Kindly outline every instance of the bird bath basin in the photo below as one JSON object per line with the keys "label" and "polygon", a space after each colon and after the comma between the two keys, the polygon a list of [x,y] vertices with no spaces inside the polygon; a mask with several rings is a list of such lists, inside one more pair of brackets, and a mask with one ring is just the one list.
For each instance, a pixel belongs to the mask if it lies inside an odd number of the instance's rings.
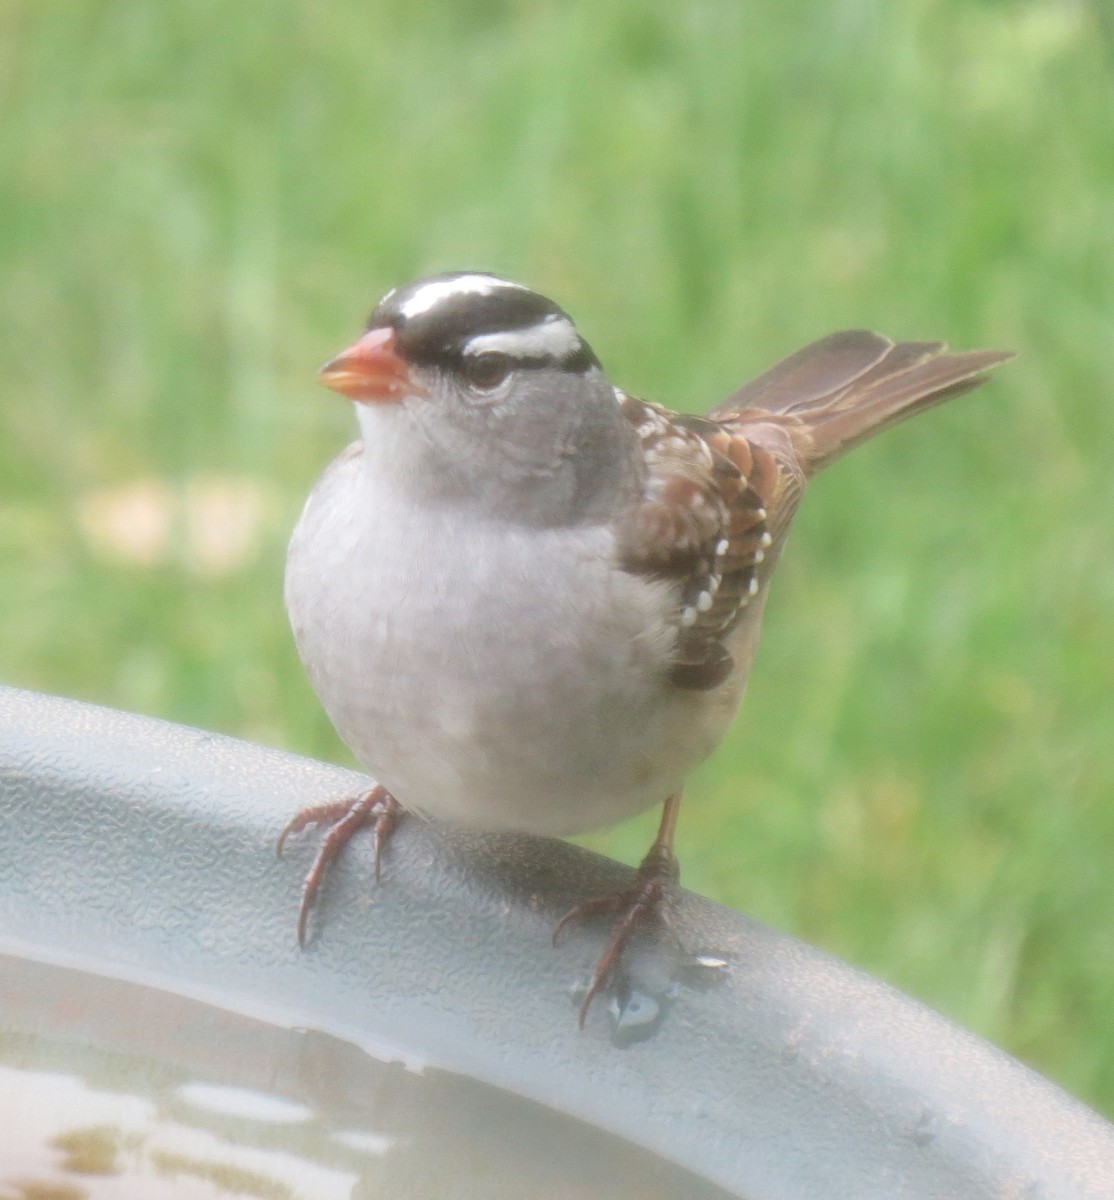
{"label": "bird bath basin", "polygon": [[407,1050],[381,1045],[368,1050],[314,1029],[287,1025],[266,1013],[253,1017],[148,985],[6,955],[0,961],[4,990],[0,1052],[0,1197],[169,1200],[245,1196],[334,1200],[353,1196],[519,1198],[525,1196],[594,1197],[601,1180],[609,1180],[608,1194],[622,1198],[683,1196],[711,1200],[730,1193],[611,1134],[468,1077],[418,1062]]}
{"label": "bird bath basin", "polygon": [[1114,1194],[1114,1127],[1009,1057],[904,996],[799,942],[686,892],[677,913],[682,950],[648,939],[631,958],[631,984],[576,1029],[576,992],[600,952],[603,930],[581,929],[551,950],[551,923],[579,897],[615,888],[628,869],[562,843],[518,837],[482,837],[409,821],[393,840],[376,888],[366,839],[348,851],[330,878],[304,953],[293,936],[297,893],[312,845],[292,843],[283,862],[273,854],[275,832],[294,809],[343,794],[360,780],[348,772],[227,738],[64,700],[0,688],[0,1200],[96,1200],[100,1197],[583,1197],[802,1198],[1108,1197]]}

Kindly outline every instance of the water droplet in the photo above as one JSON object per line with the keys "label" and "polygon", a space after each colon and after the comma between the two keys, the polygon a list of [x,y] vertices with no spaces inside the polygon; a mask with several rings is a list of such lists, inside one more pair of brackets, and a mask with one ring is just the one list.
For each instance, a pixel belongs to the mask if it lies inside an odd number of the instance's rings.
{"label": "water droplet", "polygon": [[653,1035],[660,1026],[665,1011],[662,1002],[648,993],[628,984],[617,994],[610,997],[608,1003],[608,1012],[613,1022],[612,1039],[616,1045],[625,1046],[645,1040]]}

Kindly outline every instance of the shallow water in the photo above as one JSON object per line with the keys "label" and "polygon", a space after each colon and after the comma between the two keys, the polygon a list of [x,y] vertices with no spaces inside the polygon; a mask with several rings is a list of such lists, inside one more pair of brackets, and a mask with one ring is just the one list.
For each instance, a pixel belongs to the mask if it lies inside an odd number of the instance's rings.
{"label": "shallow water", "polygon": [[606,1194],[610,1200],[722,1200],[728,1193],[623,1141],[535,1103],[450,1072],[414,1065],[403,1053],[377,1056],[319,1031],[283,1027],[160,990],[68,968],[0,955],[0,1200],[210,1200],[250,1196],[263,1200],[511,1200],[574,1200]]}

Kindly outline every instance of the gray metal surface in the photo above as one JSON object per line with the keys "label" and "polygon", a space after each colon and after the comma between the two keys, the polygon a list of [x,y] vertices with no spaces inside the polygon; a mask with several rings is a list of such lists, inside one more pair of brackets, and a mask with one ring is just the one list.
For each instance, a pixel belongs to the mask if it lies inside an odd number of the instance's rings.
{"label": "gray metal surface", "polygon": [[351,848],[329,882],[305,953],[293,937],[297,892],[313,843],[295,841],[281,863],[273,854],[275,833],[295,808],[344,794],[361,781],[349,772],[212,734],[31,693],[0,688],[0,943],[48,959],[147,982],[281,1023],[306,1026],[366,1048],[389,1047],[571,1114],[648,1148],[748,1200],[999,1197],[1114,1197],[1114,1126],[1017,1062],[913,1001],[811,947],[689,893],[680,901],[679,930],[688,955],[650,939],[633,958],[634,991],[620,1022],[599,1003],[583,1033],[576,1029],[573,987],[595,961],[603,931],[579,930],[551,950],[550,926],[575,900],[619,885],[627,869],[562,843],[515,837],[480,837],[408,820],[388,848],[382,885],[375,887],[367,841]]}

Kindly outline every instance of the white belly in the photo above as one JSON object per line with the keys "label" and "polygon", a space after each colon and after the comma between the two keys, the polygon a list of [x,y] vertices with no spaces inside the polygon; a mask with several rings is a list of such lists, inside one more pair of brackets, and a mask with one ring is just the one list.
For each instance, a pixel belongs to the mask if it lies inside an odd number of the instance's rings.
{"label": "white belly", "polygon": [[712,749],[735,707],[735,697],[678,691],[662,683],[674,632],[667,623],[667,588],[617,571],[611,566],[612,539],[607,529],[545,530],[461,522],[455,512],[423,513],[418,529],[412,511],[376,485],[358,457],[341,458],[324,476],[294,533],[287,562],[286,600],[299,651],[319,696],[338,731],[370,773],[406,807],[469,826],[559,834],[605,825],[663,801]]}

